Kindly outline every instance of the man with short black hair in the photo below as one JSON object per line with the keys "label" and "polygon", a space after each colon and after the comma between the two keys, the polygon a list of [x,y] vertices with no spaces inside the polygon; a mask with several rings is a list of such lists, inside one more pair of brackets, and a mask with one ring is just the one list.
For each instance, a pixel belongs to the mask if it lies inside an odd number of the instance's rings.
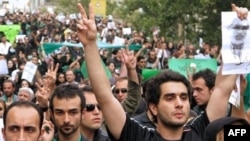
{"label": "man with short black hair", "polygon": [[191,82],[193,90],[193,97],[196,103],[196,106],[193,107],[193,109],[198,115],[203,111],[204,111],[207,105],[214,88],[216,75],[212,70],[208,69],[204,69],[204,70],[199,71],[193,74],[192,76],[192,80]]}
{"label": "man with short black hair", "polygon": [[4,94],[1,98],[5,101],[7,106],[14,102],[18,100],[17,94],[16,96],[14,93],[15,89],[15,85],[13,81],[12,80],[8,80],[8,79],[4,81],[3,86],[3,94]]}
{"label": "man with short black hair", "polygon": [[83,141],[84,139],[80,132],[80,127],[82,118],[82,114],[85,106],[85,99],[83,95],[82,96],[82,92],[78,86],[74,84],[62,84],[58,86],[57,86],[52,95],[50,99],[50,108],[53,121],[59,133],[55,135],[55,140],[66,141],[76,141],[78,140]]}
{"label": "man with short black hair", "polygon": [[[79,39],[84,46],[86,63],[89,74],[89,78],[96,96],[98,102],[104,114],[104,116],[110,135],[111,140],[129,141],[156,140],[169,140],[202,141],[204,136],[205,128],[209,123],[219,118],[224,117],[227,109],[227,105],[230,93],[235,85],[236,75],[222,75],[221,71],[217,74],[215,90],[212,95],[205,112],[190,123],[185,126],[189,117],[190,109],[190,101],[191,89],[190,84],[186,77],[176,72],[169,70],[164,71],[155,77],[148,83],[148,87],[146,91],[149,107],[152,111],[153,115],[157,118],[157,130],[151,130],[141,127],[139,124],[132,120],[127,116],[119,102],[114,98],[110,89],[109,81],[102,66],[101,60],[96,42],[96,37],[97,31],[94,16],[94,6],[89,5],[89,16],[80,3],[78,3],[78,7],[81,14],[81,18],[77,26],[78,28],[78,35]],[[242,10],[237,13],[242,14],[248,12],[247,10]],[[234,4],[233,8],[236,8]]]}

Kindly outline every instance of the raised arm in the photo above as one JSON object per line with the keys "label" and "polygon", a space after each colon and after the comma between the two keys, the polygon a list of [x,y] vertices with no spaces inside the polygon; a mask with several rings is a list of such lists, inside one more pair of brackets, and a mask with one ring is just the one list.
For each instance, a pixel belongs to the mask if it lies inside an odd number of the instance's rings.
{"label": "raised arm", "polygon": [[[222,75],[222,69],[223,65],[222,63],[220,70],[217,75],[215,83],[215,87],[213,92],[208,103],[206,110],[210,122],[211,122],[219,118],[226,116],[228,101],[231,93],[234,88],[236,82],[237,76],[238,75]],[[245,8],[238,7],[234,4],[232,4],[232,10],[236,12],[239,19],[240,17],[241,21],[242,19],[246,19],[247,17],[248,10]]]}
{"label": "raised arm", "polygon": [[122,129],[125,123],[126,117],[125,113],[120,103],[116,100],[111,91],[109,81],[102,66],[101,60],[97,46],[96,41],[97,30],[96,28],[94,10],[92,5],[89,5],[89,16],[87,16],[85,11],[83,7],[80,3],[78,3],[78,7],[80,11],[81,15],[81,19],[77,25],[78,29],[78,35],[79,39],[83,45],[84,46],[85,54],[85,58],[87,66],[87,69],[89,73],[89,78],[91,83],[98,102],[102,110],[104,117],[105,120],[109,130],[113,136],[117,139],[119,139],[120,135],[121,135]]}
{"label": "raised arm", "polygon": [[221,66],[220,70],[217,75],[216,78],[214,90],[209,100],[206,110],[210,122],[211,122],[219,118],[224,117],[226,116],[227,112],[228,101],[231,93],[234,88],[236,81],[237,75],[222,75],[222,67],[224,66]]}

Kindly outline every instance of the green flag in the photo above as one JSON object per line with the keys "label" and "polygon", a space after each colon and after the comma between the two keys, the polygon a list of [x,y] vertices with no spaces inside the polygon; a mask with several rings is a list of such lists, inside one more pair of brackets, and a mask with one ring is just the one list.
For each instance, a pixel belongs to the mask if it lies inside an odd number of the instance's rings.
{"label": "green flag", "polygon": [[187,68],[192,67],[192,66],[195,67],[195,72],[197,72],[199,71],[207,68],[210,69],[216,73],[217,73],[217,61],[214,59],[169,59],[168,62],[169,69],[176,71],[187,77]]}
{"label": "green flag", "polygon": [[144,78],[142,78],[144,82],[155,76],[161,72],[163,70],[151,69],[143,69],[142,72],[142,77]]}
{"label": "green flag", "polygon": [[3,32],[6,37],[9,41],[10,43],[14,43],[15,42],[16,34],[17,36],[20,31],[20,25],[0,25],[0,32]]}
{"label": "green flag", "polygon": [[250,107],[250,74],[247,74],[246,78],[247,84],[244,95],[244,106],[246,112]]}
{"label": "green flag", "polygon": [[[88,73],[87,68],[85,60],[82,64],[80,69],[82,74],[83,74],[84,78],[86,79],[90,78],[89,77]],[[109,71],[107,67],[103,62],[102,60],[102,64],[104,68],[106,74],[109,79],[113,76],[112,75],[110,71]]]}

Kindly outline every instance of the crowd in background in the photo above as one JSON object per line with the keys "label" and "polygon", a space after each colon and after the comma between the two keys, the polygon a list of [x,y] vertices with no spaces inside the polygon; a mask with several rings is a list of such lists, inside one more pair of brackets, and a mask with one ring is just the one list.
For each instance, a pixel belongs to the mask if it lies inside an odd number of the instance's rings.
{"label": "crowd in background", "polygon": [[[12,44],[2,32],[0,47],[0,60],[6,60],[8,69],[8,74],[1,74],[1,99],[4,101],[2,105],[2,111],[12,103],[22,100],[32,101],[37,104],[46,112],[48,108],[42,104],[44,99],[47,106],[48,97],[42,98],[36,95],[40,88],[48,83],[48,73],[51,73],[55,66],[56,70],[55,85],[58,86],[62,84],[72,84],[77,85],[85,91],[93,93],[92,89],[87,87],[92,85],[87,76],[82,73],[81,67],[85,60],[85,50],[81,48],[63,46],[51,53],[47,54],[43,48],[43,43],[60,43],[64,42],[75,43],[81,43],[78,37],[77,24],[80,17],[76,16],[72,18],[64,17],[63,19],[55,15],[40,13],[24,13],[20,12],[18,13],[8,14],[0,19],[2,25],[20,24],[20,30],[19,35],[25,35],[25,37],[16,39]],[[168,59],[216,59],[219,67],[221,63],[221,57],[219,53],[220,46],[206,41],[199,47],[194,43],[185,43],[181,41],[169,41],[157,31],[152,31],[152,35],[146,35],[141,31],[137,31],[130,27],[124,23],[115,21],[111,15],[103,19],[96,16],[95,20],[97,31],[96,39],[106,43],[113,44],[116,37],[124,39],[124,48],[118,49],[108,49],[100,48],[98,49],[100,57],[112,75],[110,79],[110,88],[113,94],[122,106],[127,115],[135,120],[142,125],[153,129],[157,128],[157,124],[156,117],[148,105],[151,102],[149,98],[145,97],[145,93],[148,82],[142,82],[142,72],[145,68],[150,69],[163,70],[168,69]],[[193,96],[189,98],[194,102],[191,104],[190,121],[205,111],[210,97],[215,84],[216,72],[206,69],[195,73],[187,79],[191,82]],[[32,82],[22,79],[23,70],[27,62],[31,62],[37,66],[37,70]],[[125,54],[126,50],[130,45],[137,45],[141,48],[129,52],[136,58],[135,64],[128,61]],[[91,107],[83,107],[89,112],[96,110],[101,111],[97,104]],[[123,34],[124,28],[131,28],[131,34]],[[99,126],[96,128],[99,132],[99,128],[106,133],[105,127]],[[176,74],[169,70],[169,77]],[[154,78],[156,83],[160,79]],[[59,86],[56,90],[61,92]],[[107,133],[104,138],[108,140]],[[151,87],[155,86],[151,81]],[[89,96],[85,96],[87,102]],[[81,133],[84,134],[84,126]],[[87,127],[86,123],[80,122]],[[197,95],[207,95],[203,97]],[[230,109],[233,106],[229,104]],[[135,68],[136,72],[132,72]],[[182,82],[185,80],[177,80]],[[153,96],[151,100],[155,100]],[[187,100],[188,98],[182,98]]]}

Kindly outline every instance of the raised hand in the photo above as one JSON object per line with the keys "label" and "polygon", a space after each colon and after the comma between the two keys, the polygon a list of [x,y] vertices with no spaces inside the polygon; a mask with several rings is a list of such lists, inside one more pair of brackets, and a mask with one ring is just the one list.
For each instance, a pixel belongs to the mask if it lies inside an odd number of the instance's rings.
{"label": "raised hand", "polygon": [[54,69],[54,64],[55,63],[51,62],[50,67],[49,67],[47,72],[46,73],[46,79],[48,87],[50,87],[54,85],[56,80],[57,72],[59,67],[59,63],[57,63]]}
{"label": "raised hand", "polygon": [[124,64],[125,62],[127,69],[135,69],[136,67],[136,58],[132,53],[131,54],[129,50],[125,49],[121,49],[122,59],[121,59]]}
{"label": "raised hand", "polygon": [[96,41],[97,30],[95,22],[95,18],[93,6],[90,3],[89,6],[89,16],[87,16],[87,15],[84,8],[83,7],[79,2],[77,5],[79,9],[81,15],[81,19],[78,21],[77,28],[78,29],[77,31],[78,37],[82,44],[85,46],[92,43],[95,43]]}
{"label": "raised hand", "polygon": [[36,83],[37,90],[36,93],[36,100],[38,103],[40,107],[44,108],[48,107],[48,100],[50,96],[51,91],[48,87],[47,85],[42,86],[40,85],[38,84],[40,83]]}
{"label": "raised hand", "polygon": [[232,10],[236,12],[238,17],[242,20],[247,18],[248,14],[248,9],[247,8],[239,7],[234,4],[230,5],[232,6]]}
{"label": "raised hand", "polygon": [[54,126],[52,122],[50,121],[44,120],[42,127],[43,134],[41,136],[39,141],[52,141],[54,136],[55,131],[54,130]]}

